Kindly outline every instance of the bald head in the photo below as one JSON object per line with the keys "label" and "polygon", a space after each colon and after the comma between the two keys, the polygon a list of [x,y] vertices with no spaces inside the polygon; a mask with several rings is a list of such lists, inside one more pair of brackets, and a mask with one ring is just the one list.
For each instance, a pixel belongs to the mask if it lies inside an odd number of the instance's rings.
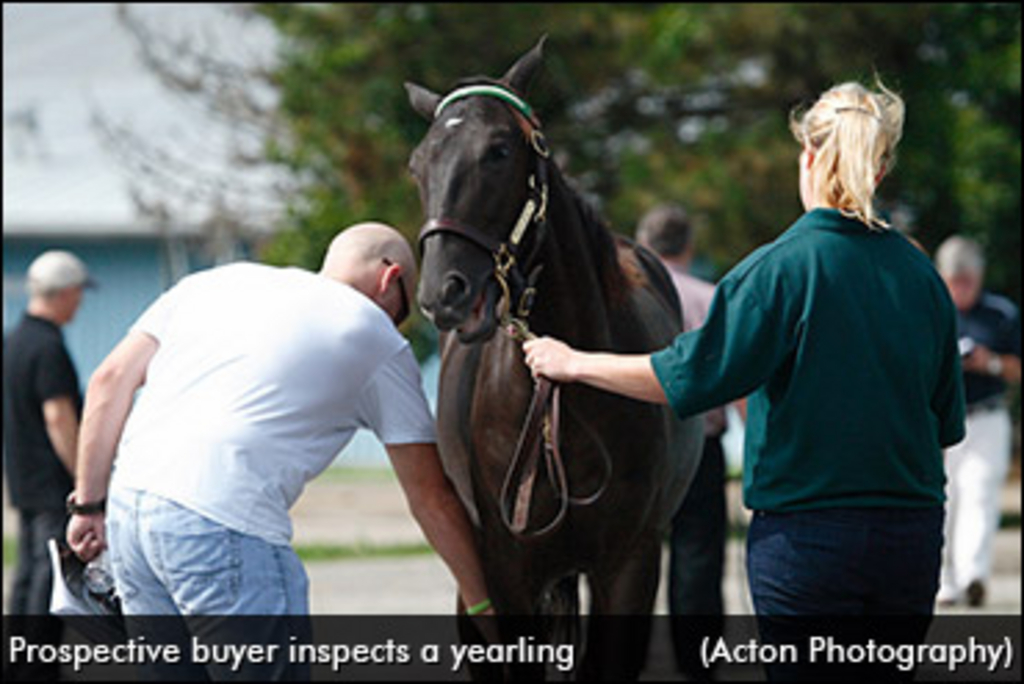
{"label": "bald head", "polygon": [[414,282],[416,277],[416,264],[414,255],[407,241],[396,229],[381,223],[362,223],[351,226],[339,233],[331,242],[320,271],[322,275],[353,285],[352,278],[360,272],[369,269],[376,272],[384,259],[401,266],[404,278]]}
{"label": "bald head", "polygon": [[384,305],[384,292],[389,284],[385,280],[385,272],[397,265],[401,279],[401,288],[411,297],[417,283],[417,268],[414,254],[406,239],[394,228],[381,223],[369,222],[354,225],[342,231],[332,240],[319,274],[351,286]]}

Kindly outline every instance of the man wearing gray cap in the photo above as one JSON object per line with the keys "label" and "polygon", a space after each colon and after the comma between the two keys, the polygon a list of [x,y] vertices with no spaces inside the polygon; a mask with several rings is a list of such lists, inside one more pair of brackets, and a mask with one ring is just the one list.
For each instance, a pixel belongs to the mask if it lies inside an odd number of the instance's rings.
{"label": "man wearing gray cap", "polygon": [[84,289],[92,284],[84,264],[70,252],[47,251],[32,262],[27,275],[29,302],[23,320],[5,337],[3,367],[3,431],[5,480],[12,506],[18,509],[20,518],[18,563],[7,612],[12,615],[48,615],[52,578],[46,543],[51,538],[62,539],[66,522],[65,499],[72,490],[78,430],[82,404],[77,374],[63,340],[61,328],[73,319],[81,303]]}

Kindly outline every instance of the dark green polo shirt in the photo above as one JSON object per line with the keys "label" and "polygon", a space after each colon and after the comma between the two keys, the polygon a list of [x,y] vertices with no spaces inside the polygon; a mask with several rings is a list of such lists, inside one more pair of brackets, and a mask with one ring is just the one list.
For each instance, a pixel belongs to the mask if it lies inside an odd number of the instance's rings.
{"label": "dark green polo shirt", "polygon": [[945,480],[942,449],[964,437],[964,402],[954,306],[931,261],[896,231],[874,231],[834,210],[816,209],[804,215],[775,241],[757,250],[726,275],[719,284],[704,327],[679,336],[670,347],[651,356],[653,368],[674,410],[683,418],[749,395],[744,462],[744,500],[751,510],[787,511],[832,507],[913,507],[942,505]]}

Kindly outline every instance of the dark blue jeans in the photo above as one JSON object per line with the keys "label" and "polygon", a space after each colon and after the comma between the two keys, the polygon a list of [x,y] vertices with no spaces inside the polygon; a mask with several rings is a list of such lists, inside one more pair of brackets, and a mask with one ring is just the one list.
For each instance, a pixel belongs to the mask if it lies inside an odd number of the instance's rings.
{"label": "dark blue jeans", "polygon": [[[818,635],[825,624],[843,632],[842,638],[861,643],[870,638],[893,643],[922,643],[933,612],[941,562],[944,512],[942,506],[913,509],[838,508],[790,513],[755,512],[748,535],[748,577],[762,643],[804,642],[809,636]],[[800,663],[765,667],[770,679],[803,680],[872,678],[891,679],[909,678],[914,674],[881,669],[813,667],[802,657]]]}
{"label": "dark blue jeans", "polygon": [[[8,603],[9,618],[5,619],[5,629],[10,628],[11,634],[24,636],[30,643],[56,645],[61,643],[63,631],[61,619],[49,616],[50,602],[53,578],[47,544],[50,538],[64,539],[67,517],[63,508],[33,510],[20,509],[20,516],[17,565]],[[60,675],[60,667],[56,664],[41,663],[12,665],[4,663],[4,680],[54,680]]]}

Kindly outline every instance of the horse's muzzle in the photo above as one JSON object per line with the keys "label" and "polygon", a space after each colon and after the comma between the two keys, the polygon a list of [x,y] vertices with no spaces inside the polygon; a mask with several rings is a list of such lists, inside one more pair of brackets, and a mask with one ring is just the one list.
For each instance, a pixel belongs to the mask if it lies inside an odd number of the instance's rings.
{"label": "horse's muzzle", "polygon": [[[446,332],[455,330],[461,343],[470,344],[491,339],[497,327],[496,304],[501,290],[489,279],[476,296],[472,298],[472,289],[466,286],[465,296],[460,296],[453,302],[445,298],[445,288],[442,288],[442,296],[433,302],[420,301],[420,305],[426,317],[431,320],[439,330]],[[450,292],[459,293],[460,285],[452,285]]]}

